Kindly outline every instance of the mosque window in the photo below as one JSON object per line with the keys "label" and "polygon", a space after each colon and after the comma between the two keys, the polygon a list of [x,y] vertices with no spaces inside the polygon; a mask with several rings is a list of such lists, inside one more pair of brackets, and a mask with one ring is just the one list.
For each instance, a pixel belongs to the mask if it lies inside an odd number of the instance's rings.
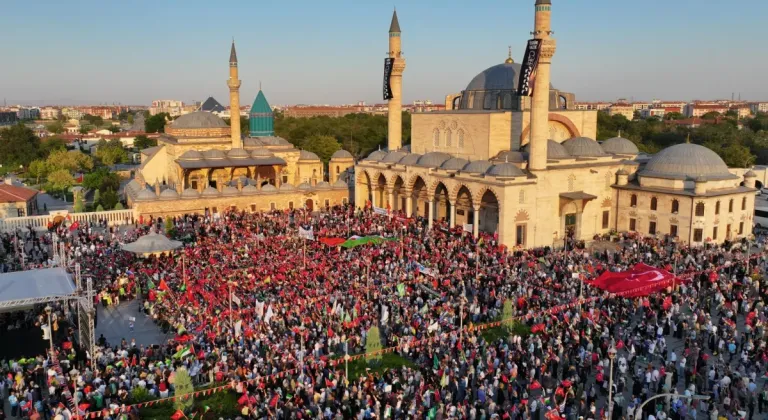
{"label": "mosque window", "polygon": [[633,194],[632,193],[630,200],[630,206],[632,207],[636,207],[637,205],[637,195]]}
{"label": "mosque window", "polygon": [[252,212],[256,212],[256,206],[255,204],[251,204],[250,207],[250,211]]}
{"label": "mosque window", "polygon": [[447,129],[446,131],[445,138],[445,146],[447,147],[451,147],[452,145],[452,131],[451,129]]}
{"label": "mosque window", "polygon": [[748,198],[744,197],[742,199],[742,210],[746,210],[747,203],[747,199]]}
{"label": "mosque window", "polygon": [[345,205],[347,204],[348,200],[345,196],[343,199],[342,197],[342,204]]}
{"label": "mosque window", "polygon": [[464,147],[464,130],[462,129],[461,128],[458,132],[458,147],[459,149],[463,149]]}
{"label": "mosque window", "polygon": [[484,100],[483,109],[488,110],[490,110],[491,109],[493,97],[488,93],[486,92],[484,96]]}
{"label": "mosque window", "polygon": [[718,226],[714,226],[713,229],[712,239],[715,240],[717,240],[718,232]]}
{"label": "mosque window", "polygon": [[649,234],[651,235],[655,235],[656,233],[656,221],[650,221],[649,224]]}
{"label": "mosque window", "polygon": [[336,169],[336,174],[338,175],[340,172],[340,168],[337,164]]}
{"label": "mosque window", "polygon": [[496,102],[496,109],[503,109],[503,97],[500,93],[497,97]]}
{"label": "mosque window", "polygon": [[729,213],[732,213],[734,208],[734,201],[735,200],[731,199],[729,201]]}
{"label": "mosque window", "polygon": [[650,204],[650,210],[655,211],[657,210],[657,199],[656,197],[652,197]]}
{"label": "mosque window", "polygon": [[512,96],[510,93],[506,93],[504,96],[503,103],[503,108],[506,109],[512,109]]}
{"label": "mosque window", "polygon": [[694,230],[694,237],[693,241],[696,242],[702,242],[703,238],[703,229],[699,228],[695,229]]}
{"label": "mosque window", "polygon": [[294,203],[293,201],[289,201],[288,205],[289,209],[293,210],[294,208]]}
{"label": "mosque window", "polygon": [[608,210],[604,210],[602,214],[602,229],[607,229],[609,228],[610,216],[610,211]]}
{"label": "mosque window", "polygon": [[703,202],[699,202],[696,204],[695,211],[695,215],[700,217],[703,216],[704,216],[705,210],[705,206]]}
{"label": "mosque window", "polygon": [[715,214],[718,215],[720,214],[720,201],[717,201],[715,207]]}
{"label": "mosque window", "polygon": [[740,222],[739,227],[739,235],[743,235],[744,231],[744,222]]}
{"label": "mosque window", "polygon": [[525,202],[525,190],[523,190],[521,189],[519,193],[519,204],[524,204]]}
{"label": "mosque window", "polygon": [[440,134],[438,129],[436,127],[433,132],[433,146],[435,147],[439,147]]}
{"label": "mosque window", "polygon": [[276,203],[272,202],[270,202],[270,210],[272,211],[276,210]]}
{"label": "mosque window", "polygon": [[673,199],[672,202],[671,208],[671,212],[676,215],[679,211],[679,202],[677,199]]}
{"label": "mosque window", "polygon": [[634,218],[630,218],[629,221],[629,231],[635,231],[636,229],[636,219]]}
{"label": "mosque window", "polygon": [[677,237],[678,233],[678,226],[676,225],[670,225],[670,236],[673,237]]}

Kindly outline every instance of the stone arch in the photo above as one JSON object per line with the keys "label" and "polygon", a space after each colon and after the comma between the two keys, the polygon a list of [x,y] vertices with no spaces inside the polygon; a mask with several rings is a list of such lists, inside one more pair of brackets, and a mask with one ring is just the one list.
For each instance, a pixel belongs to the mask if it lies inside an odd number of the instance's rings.
{"label": "stone arch", "polygon": [[453,186],[451,190],[450,198],[454,201],[458,200],[458,195],[462,188],[464,188],[468,191],[470,192],[470,196],[472,196],[472,189],[467,185],[464,183],[460,182]]}
{"label": "stone arch", "polygon": [[[357,183],[363,193],[363,197],[364,201],[373,201],[373,185],[371,180],[372,178],[367,170],[362,170],[357,177]],[[362,203],[359,205],[364,205],[367,203]]]}
{"label": "stone arch", "polygon": [[[564,116],[558,114],[552,113],[548,113],[548,121],[558,122],[565,126],[568,130],[571,137],[579,137],[580,133],[578,129],[570,119]],[[528,136],[530,132],[530,123],[522,132],[520,136],[520,144],[522,145],[526,144],[525,140]]]}
{"label": "stone arch", "polygon": [[417,216],[428,217],[429,186],[428,185],[423,177],[419,175],[415,175],[412,179],[413,180],[410,186],[411,193],[413,204],[413,216]]}
{"label": "stone arch", "polygon": [[372,181],[374,182],[375,188],[375,203],[377,207],[385,208],[389,205],[388,201],[388,197],[387,190],[388,184],[387,179],[385,174],[381,172],[377,172],[375,177]]}
{"label": "stone arch", "polygon": [[499,195],[491,186],[483,185],[478,189],[476,190],[473,199],[476,203],[480,203],[482,199],[482,198],[489,190],[495,197],[496,199],[500,204],[501,200],[499,199]]}
{"label": "stone arch", "polygon": [[392,190],[394,204],[393,202],[392,209],[395,211],[406,211],[406,194],[405,181],[400,174],[394,174],[391,178],[391,185],[388,187]]}
{"label": "stone arch", "polygon": [[450,191],[445,183],[440,181],[432,182],[430,189],[431,193],[431,197],[434,202],[435,210],[434,215],[436,220],[444,219],[446,221],[450,219],[450,212],[451,206]]}

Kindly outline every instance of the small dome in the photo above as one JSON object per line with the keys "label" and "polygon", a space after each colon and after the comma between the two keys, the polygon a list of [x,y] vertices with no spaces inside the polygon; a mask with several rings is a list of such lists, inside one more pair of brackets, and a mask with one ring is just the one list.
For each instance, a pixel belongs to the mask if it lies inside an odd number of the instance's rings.
{"label": "small dome", "polygon": [[157,198],[157,196],[151,189],[147,188],[145,188],[140,191],[137,196],[137,200],[153,200]]}
{"label": "small dome", "polygon": [[245,185],[242,190],[242,194],[255,194],[259,192],[257,188],[253,185],[251,184],[247,184],[249,185]]}
{"label": "small dome", "polygon": [[261,191],[264,193],[269,193],[278,191],[277,190],[277,189],[274,185],[270,184],[266,184],[261,187]]}
{"label": "small dome", "polygon": [[301,183],[297,186],[297,188],[298,190],[303,191],[308,191],[312,189],[311,185],[309,183],[305,182]]}
{"label": "small dome", "polygon": [[194,150],[190,150],[185,152],[178,158],[181,160],[199,160],[203,159],[203,155],[198,151]]}
{"label": "small dome", "polygon": [[317,183],[315,187],[317,189],[326,190],[331,189],[331,184],[325,181],[323,181],[318,183]]}
{"label": "small dome", "polygon": [[245,176],[239,176],[234,178],[227,184],[234,187],[237,187],[238,183],[238,179],[242,184],[243,185],[247,185],[250,181],[250,179]]}
{"label": "small dome", "polygon": [[344,189],[348,188],[348,184],[344,181],[342,179],[338,179],[337,181],[333,183],[332,187],[335,188],[344,188]]}
{"label": "small dome", "polygon": [[500,162],[518,163],[522,163],[527,161],[526,157],[523,152],[515,151],[502,151],[492,160]]}
{"label": "small dome", "polygon": [[726,164],[715,152],[701,145],[687,143],[683,143],[666,148],[655,154],[647,163],[641,173],[642,176],[663,178],[682,179],[695,179],[701,176],[707,179],[732,179],[737,178],[730,173]]}
{"label": "small dome", "polygon": [[448,170],[457,171],[462,169],[470,162],[465,159],[459,158],[451,158],[443,163],[441,166],[441,169]]}
{"label": "small dome", "polygon": [[381,161],[385,163],[396,163],[400,161],[401,159],[407,155],[407,153],[402,151],[392,151],[388,153],[387,154]]}
{"label": "small dome", "polygon": [[237,195],[241,192],[235,187],[231,186],[226,186],[222,191],[222,195],[227,196],[232,196]]}
{"label": "small dome", "polygon": [[282,191],[295,191],[296,189],[296,188],[293,184],[289,183],[282,183],[280,186],[279,190]]}
{"label": "small dome", "polygon": [[203,156],[207,159],[224,159],[226,156],[223,151],[215,149],[211,149],[204,152],[203,151]]}
{"label": "small dome", "polygon": [[353,159],[353,157],[351,153],[345,150],[341,149],[337,151],[332,154],[331,159]]}
{"label": "small dome", "polygon": [[[569,159],[573,157],[570,154],[562,144],[550,139],[547,143],[547,159],[553,160],[564,159]],[[523,151],[528,154],[530,153],[530,142],[523,147]]]}
{"label": "small dome", "polygon": [[616,175],[629,175],[628,171],[626,171],[623,167],[616,172]]}
{"label": "small dome", "polygon": [[299,156],[299,161],[318,161],[321,159],[314,153],[309,151],[303,150],[301,150]]}
{"label": "small dome", "polygon": [[250,157],[249,153],[243,149],[239,148],[234,148],[236,149],[232,149],[227,152],[227,157],[237,159],[241,159]]}
{"label": "small dome", "polygon": [[377,150],[373,152],[366,158],[366,160],[373,161],[381,161],[387,154],[387,152],[379,150]]}
{"label": "small dome", "polygon": [[751,170],[749,170],[744,174],[744,178],[756,178],[757,176],[755,172]]}
{"label": "small dome", "polygon": [[482,160],[474,161],[468,163],[463,169],[464,172],[472,173],[477,174],[484,174],[493,166],[490,162]]}
{"label": "small dome", "polygon": [[417,164],[418,166],[436,168],[440,167],[443,163],[452,158],[449,154],[441,152],[430,152],[425,154],[418,160]]}
{"label": "small dome", "polygon": [[258,148],[251,151],[251,156],[255,158],[264,157],[271,157],[275,155],[272,152],[267,149],[262,148]]}
{"label": "small dome", "polygon": [[604,141],[601,145],[602,148],[606,153],[615,154],[638,155],[639,151],[637,147],[631,140],[621,137],[614,137]]}
{"label": "small dome", "polygon": [[422,155],[414,153],[409,153],[401,159],[398,163],[404,165],[416,165],[418,161],[422,156]]}
{"label": "small dome", "polygon": [[492,166],[487,172],[488,175],[500,177],[510,177],[525,176],[525,173],[518,167],[511,163],[501,163]]}
{"label": "small dome", "polygon": [[201,195],[200,194],[196,189],[191,188],[187,188],[182,192],[181,197],[184,198],[197,198]]}
{"label": "small dome", "polygon": [[168,188],[164,190],[163,190],[160,195],[160,199],[165,200],[179,199],[179,195],[174,188]]}
{"label": "small dome", "polygon": [[171,123],[171,127],[175,129],[186,129],[209,128],[224,128],[229,126],[220,118],[209,112],[201,111],[197,111],[179,117]]}
{"label": "small dome", "polygon": [[220,195],[219,191],[211,186],[208,186],[208,187],[204,189],[201,195],[203,197],[213,197],[218,196]]}
{"label": "small dome", "polygon": [[587,137],[576,137],[565,141],[562,145],[572,157],[593,157],[606,156],[606,154],[601,146],[594,140]]}

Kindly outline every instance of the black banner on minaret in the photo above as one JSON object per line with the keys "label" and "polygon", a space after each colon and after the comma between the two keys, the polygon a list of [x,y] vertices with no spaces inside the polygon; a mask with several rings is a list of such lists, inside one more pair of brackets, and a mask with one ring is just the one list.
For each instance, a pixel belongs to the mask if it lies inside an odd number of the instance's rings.
{"label": "black banner on minaret", "polygon": [[541,40],[537,39],[533,39],[528,41],[522,63],[519,77],[517,94],[520,96],[532,96],[534,88],[535,76],[540,54],[541,44]]}
{"label": "black banner on minaret", "polygon": [[383,87],[383,96],[384,100],[389,100],[393,98],[390,82],[391,75],[393,70],[394,58],[385,58],[384,74]]}

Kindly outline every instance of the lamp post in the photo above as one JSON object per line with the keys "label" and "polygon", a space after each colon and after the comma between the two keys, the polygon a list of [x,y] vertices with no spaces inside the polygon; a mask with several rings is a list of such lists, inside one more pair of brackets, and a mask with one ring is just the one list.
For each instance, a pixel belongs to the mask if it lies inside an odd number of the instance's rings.
{"label": "lamp post", "polygon": [[613,390],[612,386],[613,384],[613,372],[614,360],[616,356],[617,351],[615,347],[611,346],[608,350],[608,355],[610,360],[609,381],[609,390],[608,399],[609,397],[608,406],[608,419],[611,420],[612,418],[613,404],[613,400],[612,396]]}
{"label": "lamp post", "polygon": [[662,393],[649,398],[639,405],[635,412],[634,416],[635,420],[642,420],[643,407],[649,402],[655,399],[663,397],[675,397],[687,399],[694,400],[706,401],[710,399],[710,396],[697,394],[690,396],[674,393]]}
{"label": "lamp post", "polygon": [[50,347],[50,351],[51,357],[52,359],[54,354],[53,340],[52,317],[52,309],[50,305],[46,305],[45,310],[48,320],[48,335]]}

